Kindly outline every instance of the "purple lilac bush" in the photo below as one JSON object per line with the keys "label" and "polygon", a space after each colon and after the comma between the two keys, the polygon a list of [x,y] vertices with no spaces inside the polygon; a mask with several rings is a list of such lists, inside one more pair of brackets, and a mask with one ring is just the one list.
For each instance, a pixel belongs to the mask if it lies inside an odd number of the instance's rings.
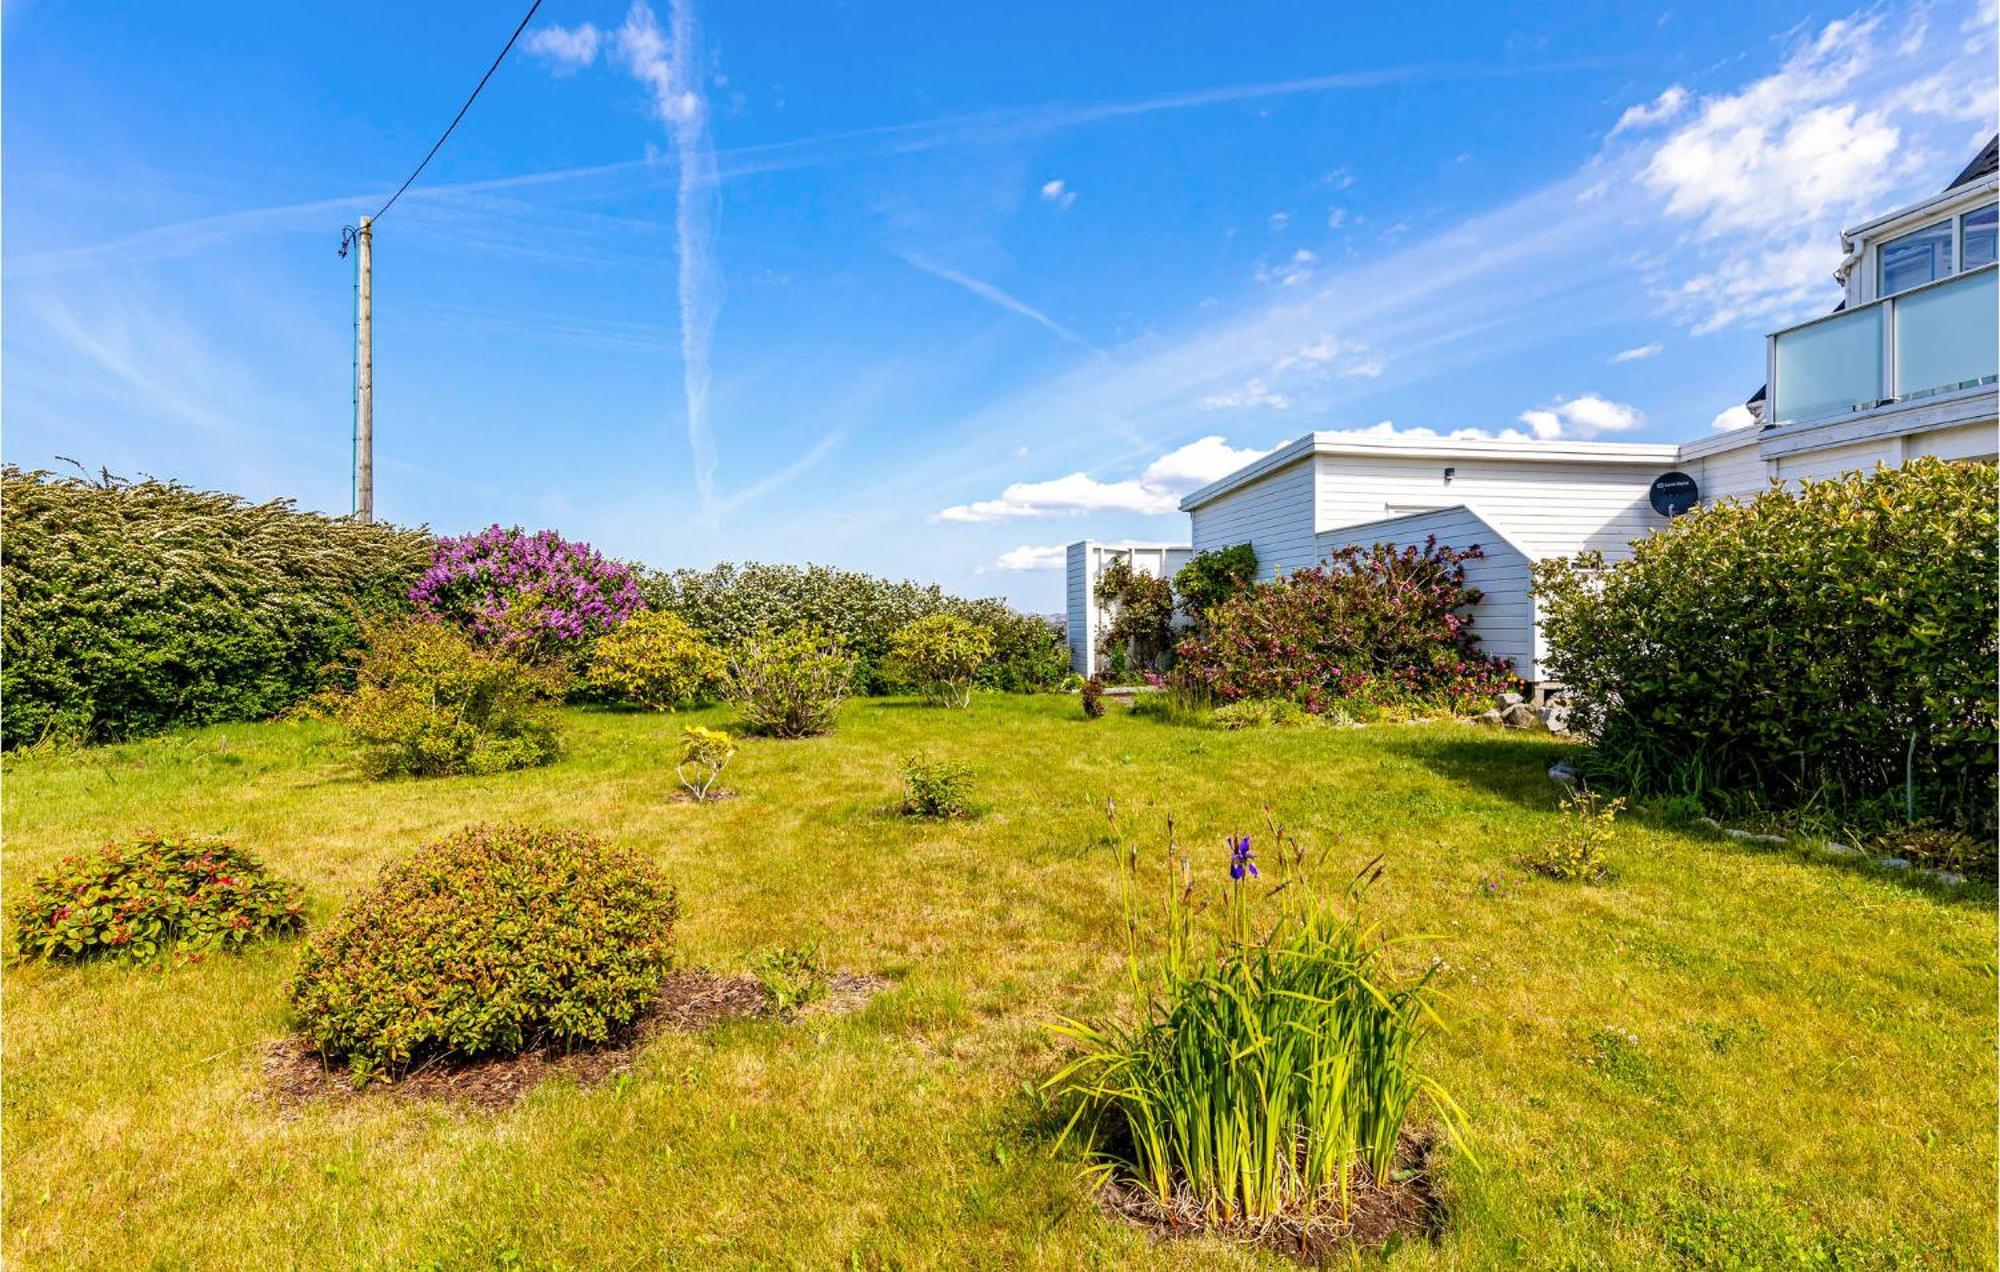
{"label": "purple lilac bush", "polygon": [[481,532],[437,541],[431,564],[411,590],[409,597],[420,613],[461,625],[480,640],[532,660],[568,656],[645,606],[633,569],[604,556],[585,543],[568,541],[552,529],[530,533],[496,524]]}

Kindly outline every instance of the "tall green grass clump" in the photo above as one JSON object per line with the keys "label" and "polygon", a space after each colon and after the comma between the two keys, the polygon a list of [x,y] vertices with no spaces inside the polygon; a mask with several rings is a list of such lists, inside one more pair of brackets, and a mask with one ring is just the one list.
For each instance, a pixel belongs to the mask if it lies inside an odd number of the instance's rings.
{"label": "tall green grass clump", "polygon": [[1419,1106],[1427,1109],[1455,1139],[1462,1119],[1456,1103],[1415,1061],[1416,1046],[1437,1020],[1431,970],[1404,976],[1391,967],[1391,950],[1404,942],[1359,916],[1362,900],[1380,869],[1373,863],[1337,898],[1319,890],[1299,846],[1274,827],[1268,838],[1272,879],[1261,879],[1250,836],[1232,838],[1227,852],[1200,863],[1176,850],[1170,829],[1165,856],[1150,863],[1120,840],[1120,868],[1126,908],[1131,1007],[1124,1015],[1092,1024],[1067,1018],[1050,1027],[1078,1052],[1047,1084],[1077,1105],[1063,1136],[1085,1134],[1095,1174],[1138,1187],[1170,1215],[1214,1223],[1305,1216],[1334,1207],[1348,1214],[1358,1186],[1389,1183],[1406,1125]]}

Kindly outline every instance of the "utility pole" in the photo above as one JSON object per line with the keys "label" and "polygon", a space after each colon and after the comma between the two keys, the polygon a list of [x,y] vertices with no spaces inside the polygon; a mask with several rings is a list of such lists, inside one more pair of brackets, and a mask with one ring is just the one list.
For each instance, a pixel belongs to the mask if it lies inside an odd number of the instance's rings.
{"label": "utility pole", "polygon": [[356,234],[357,256],[355,405],[354,510],[355,518],[364,523],[372,522],[374,507],[373,476],[372,339],[372,217],[360,217]]}

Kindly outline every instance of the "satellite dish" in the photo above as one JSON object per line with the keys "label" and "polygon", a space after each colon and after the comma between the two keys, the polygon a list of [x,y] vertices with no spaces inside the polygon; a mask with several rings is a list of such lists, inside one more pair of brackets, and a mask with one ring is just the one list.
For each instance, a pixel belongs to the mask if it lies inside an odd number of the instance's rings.
{"label": "satellite dish", "polygon": [[1674,471],[1662,475],[1654,480],[1649,491],[1649,500],[1653,509],[1663,516],[1671,518],[1688,512],[1700,503],[1700,490],[1695,480],[1682,472]]}

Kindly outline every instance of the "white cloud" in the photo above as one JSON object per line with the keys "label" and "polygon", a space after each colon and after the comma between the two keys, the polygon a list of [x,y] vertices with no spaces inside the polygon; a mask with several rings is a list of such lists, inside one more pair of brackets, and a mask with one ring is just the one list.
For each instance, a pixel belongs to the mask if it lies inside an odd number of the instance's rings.
{"label": "white cloud", "polygon": [[1291,402],[1289,396],[1271,389],[1262,378],[1251,378],[1238,388],[1211,393],[1203,398],[1203,406],[1209,409],[1240,409],[1254,407],[1266,407],[1278,410],[1289,409]]}
{"label": "white cloud", "polygon": [[1067,548],[1063,545],[1021,545],[1005,551],[988,567],[983,567],[980,572],[993,571],[1023,572],[1063,569],[1067,564]]}
{"label": "white cloud", "polygon": [[525,51],[546,63],[555,74],[564,75],[595,63],[604,35],[593,23],[585,22],[570,28],[553,25],[538,28],[529,34],[523,44]]}
{"label": "white cloud", "polygon": [[1645,416],[1635,408],[1590,393],[1560,400],[1550,407],[1525,411],[1518,417],[1538,440],[1588,439],[1603,433],[1629,431],[1643,424]]}
{"label": "white cloud", "polygon": [[1326,222],[1327,228],[1333,230],[1339,230],[1346,224],[1348,217],[1347,208],[1336,206],[1329,210]]}
{"label": "white cloud", "polygon": [[1105,482],[1080,472],[1047,481],[1014,483],[1006,487],[998,498],[948,507],[932,515],[931,521],[970,524],[1104,512],[1123,512],[1155,515],[1176,512],[1180,495],[1236,470],[1268,452],[1230,447],[1221,435],[1208,435],[1159,456],[1135,479]]}
{"label": "white cloud", "polygon": [[1279,212],[1271,215],[1268,220],[1269,228],[1276,231],[1285,229],[1290,224],[1291,216],[1286,212]]}
{"label": "white cloud", "polygon": [[1650,103],[1631,106],[1623,112],[1610,133],[1613,138],[1628,130],[1650,128],[1678,116],[1691,98],[1686,89],[1677,84],[1666,89]]}
{"label": "white cloud", "polygon": [[1270,373],[1274,377],[1295,373],[1314,383],[1332,376],[1340,378],[1378,378],[1384,370],[1384,363],[1367,345],[1329,335],[1316,339],[1282,354],[1271,364]]}
{"label": "white cloud", "polygon": [[1055,205],[1058,209],[1066,210],[1073,205],[1077,197],[1076,193],[1068,189],[1063,179],[1053,179],[1044,183],[1040,188],[1040,195],[1042,199]]}
{"label": "white cloud", "polygon": [[1093,347],[1083,337],[1059,323],[1042,311],[1017,298],[991,283],[913,255],[904,254],[903,259],[917,269],[954,284],[1002,309],[1033,321],[1065,341],[1087,348]]}
{"label": "white cloud", "polygon": [[1663,351],[1663,345],[1660,341],[1622,350],[1615,355],[1610,361],[1615,364],[1623,363],[1651,358]]}
{"label": "white cloud", "polygon": [[1748,406],[1744,404],[1738,404],[1721,411],[1713,418],[1711,427],[1719,432],[1748,426],[1756,421]]}
{"label": "white cloud", "polygon": [[1332,431],[1341,436],[1427,441],[1442,440],[1480,440],[1525,441],[1535,440],[1529,435],[1513,428],[1503,429],[1497,433],[1474,427],[1464,427],[1444,432],[1421,426],[1401,427],[1386,419],[1370,426]]}

